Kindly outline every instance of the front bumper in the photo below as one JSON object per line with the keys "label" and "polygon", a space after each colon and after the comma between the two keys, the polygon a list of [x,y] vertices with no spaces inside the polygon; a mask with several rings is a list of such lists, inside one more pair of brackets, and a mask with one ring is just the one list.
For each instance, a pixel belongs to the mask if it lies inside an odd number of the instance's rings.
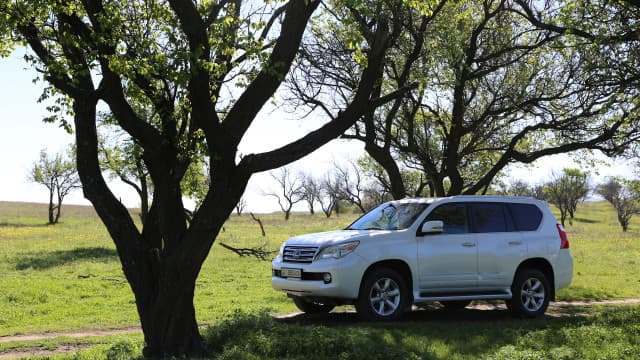
{"label": "front bumper", "polygon": [[[285,262],[279,257],[273,260],[272,265],[272,287],[277,290],[285,292],[290,295],[299,296],[331,298],[342,299],[357,299],[361,280],[367,265],[357,254],[352,253],[340,259],[331,259],[315,261],[309,264],[302,264]],[[301,269],[303,274],[301,279],[284,278],[277,275],[283,267],[290,268]],[[325,283],[320,277],[325,273],[331,273],[331,282]],[[305,273],[311,275],[305,277]]]}

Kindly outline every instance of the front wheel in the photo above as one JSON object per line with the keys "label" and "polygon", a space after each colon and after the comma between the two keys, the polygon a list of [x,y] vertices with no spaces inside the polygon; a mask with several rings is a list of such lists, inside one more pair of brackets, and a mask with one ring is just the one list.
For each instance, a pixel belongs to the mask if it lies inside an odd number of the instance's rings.
{"label": "front wheel", "polygon": [[550,300],[551,291],[549,283],[546,277],[541,271],[534,269],[524,269],[517,274],[512,285],[512,299],[506,301],[507,306],[513,315],[518,317],[535,318],[544,315]]}
{"label": "front wheel", "polygon": [[314,314],[327,313],[331,311],[336,306],[329,303],[322,303],[303,298],[304,297],[294,297],[293,299],[294,303],[298,309],[305,313],[310,314]]}
{"label": "front wheel", "polygon": [[361,317],[366,320],[395,320],[402,316],[409,303],[409,298],[408,291],[404,278],[396,271],[389,268],[380,268],[372,270],[366,274],[361,285],[358,299],[356,303],[356,310]]}

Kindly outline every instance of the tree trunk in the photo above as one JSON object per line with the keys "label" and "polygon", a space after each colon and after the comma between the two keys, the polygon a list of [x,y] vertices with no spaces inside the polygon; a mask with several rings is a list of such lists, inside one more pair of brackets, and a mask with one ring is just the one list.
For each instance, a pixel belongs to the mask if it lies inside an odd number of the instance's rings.
{"label": "tree trunk", "polygon": [[54,223],[58,223],[60,217],[63,198],[58,193],[58,200],[56,208],[56,213]]}
{"label": "tree trunk", "polygon": [[390,191],[393,198],[397,200],[404,198],[407,194],[405,185],[399,168],[395,160],[391,155],[388,148],[383,148],[376,145],[377,144],[366,143],[365,148],[367,152],[385,171],[389,179],[390,187],[389,191]]}
{"label": "tree trunk", "polygon": [[146,179],[141,179],[141,191],[140,195],[141,203],[141,211],[140,216],[142,224],[145,224],[149,211],[149,200],[148,187],[146,181]]}
{"label": "tree trunk", "polygon": [[48,211],[48,218],[49,224],[55,224],[54,213],[55,208],[53,203],[54,191],[53,189],[50,189],[50,193]]}
{"label": "tree trunk", "polygon": [[180,277],[170,274],[168,278],[153,279],[158,283],[156,291],[148,293],[140,291],[136,294],[137,303],[146,345],[143,351],[144,357],[156,358],[187,355],[194,356],[203,355],[205,350],[204,341],[200,334],[195,315],[193,300],[196,278],[192,276],[184,276]]}
{"label": "tree trunk", "polygon": [[[430,189],[432,189],[432,193],[437,197],[443,197],[447,195],[445,189],[444,183],[444,179],[440,176],[436,176],[438,177],[433,177],[433,183],[432,181],[433,187]],[[455,194],[450,194],[450,195],[454,195]]]}

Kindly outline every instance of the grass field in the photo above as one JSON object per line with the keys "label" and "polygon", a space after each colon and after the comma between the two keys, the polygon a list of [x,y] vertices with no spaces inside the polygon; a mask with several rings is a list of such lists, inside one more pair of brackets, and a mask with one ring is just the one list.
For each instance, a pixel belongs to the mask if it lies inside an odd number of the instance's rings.
{"label": "grass field", "polygon": [[[285,295],[272,290],[270,283],[270,263],[252,258],[242,258],[215,244],[198,280],[195,301],[199,322],[212,325],[207,335],[218,345],[212,350],[223,358],[297,358],[294,353],[283,353],[282,347],[305,351],[302,338],[317,337],[324,348],[315,358],[334,350],[342,359],[357,358],[356,349],[400,348],[390,358],[474,358],[473,352],[482,350],[479,357],[502,359],[575,358],[639,358],[640,316],[638,307],[619,309],[594,317],[526,322],[501,319],[494,321],[463,321],[462,326],[454,322],[410,321],[382,327],[369,324],[323,324],[303,325],[272,320],[265,313],[290,313],[296,309]],[[63,207],[62,224],[46,226],[46,205],[0,203],[0,336],[27,333],[98,328],[116,328],[138,324],[132,294],[122,274],[113,245],[99,220],[90,208],[71,206]],[[615,214],[606,203],[586,203],[580,205],[573,225],[567,227],[575,262],[575,271],[572,286],[558,293],[558,300],[586,300],[640,297],[640,218],[633,219],[630,231],[623,234],[616,221]],[[291,235],[341,228],[351,222],[356,215],[343,215],[327,219],[320,215],[296,214],[286,223],[281,214],[260,215],[268,236],[262,238],[258,225],[248,216],[231,216],[218,240],[236,246],[264,246],[274,250]],[[137,354],[141,339],[135,336],[131,342],[115,338],[101,341],[93,340],[94,348],[82,351],[80,357],[92,358],[96,354]],[[27,348],[33,344],[4,344],[0,349]],[[599,348],[611,355],[600,357],[588,355]],[[287,334],[294,334],[299,340],[289,339]]]}

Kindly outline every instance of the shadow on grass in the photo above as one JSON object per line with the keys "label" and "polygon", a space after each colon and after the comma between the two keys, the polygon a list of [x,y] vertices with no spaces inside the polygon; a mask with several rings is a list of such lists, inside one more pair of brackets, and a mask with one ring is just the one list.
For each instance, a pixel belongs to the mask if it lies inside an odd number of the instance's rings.
{"label": "shadow on grass", "polygon": [[88,260],[95,260],[105,262],[117,260],[117,254],[116,250],[99,247],[92,247],[90,248],[79,248],[71,250],[45,251],[29,253],[23,257],[17,258],[15,268],[17,270],[23,270],[31,268],[37,270],[43,270],[77,261]]}
{"label": "shadow on grass", "polygon": [[602,221],[592,220],[594,219],[579,218],[577,217],[573,219],[573,221],[578,223],[593,224],[601,222]]}
{"label": "shadow on grass", "polygon": [[16,227],[20,228],[35,227],[45,227],[50,225],[48,223],[34,224],[14,223],[4,222],[0,222],[0,227]]}
{"label": "shadow on grass", "polygon": [[558,295],[558,300],[567,300],[580,299],[586,301],[596,301],[609,299],[616,298],[617,295],[615,291],[611,291],[604,289],[598,289],[577,285],[571,285],[570,287],[562,289]]}
{"label": "shadow on grass", "polygon": [[208,328],[205,335],[212,358],[273,359],[448,359],[452,358],[469,359],[555,359],[596,358],[619,354],[624,351],[636,354],[640,348],[633,328],[640,319],[640,307],[617,310],[597,316],[548,317],[532,320],[512,319],[505,310],[481,310],[469,309],[456,312],[423,310],[413,311],[401,321],[386,323],[360,321],[355,313],[349,312],[332,313],[321,315],[301,315],[283,319],[275,319],[266,314],[258,315],[236,314],[233,318]]}
{"label": "shadow on grass", "polygon": [[[423,324],[435,322],[450,322],[463,323],[486,322],[505,322],[509,323],[518,322],[522,320],[513,317],[504,305],[487,304],[482,306],[482,309],[471,308],[467,308],[455,311],[444,309],[435,303],[433,304],[427,304],[425,308],[417,308],[405,314],[400,321],[393,324],[406,324],[419,323]],[[325,326],[359,324],[373,324],[373,323],[361,320],[355,311],[336,311],[326,314],[309,314],[301,313],[291,316],[276,319],[282,323],[296,324],[323,325]],[[559,314],[554,315],[539,319],[529,320],[533,322],[546,321],[555,318]]]}

